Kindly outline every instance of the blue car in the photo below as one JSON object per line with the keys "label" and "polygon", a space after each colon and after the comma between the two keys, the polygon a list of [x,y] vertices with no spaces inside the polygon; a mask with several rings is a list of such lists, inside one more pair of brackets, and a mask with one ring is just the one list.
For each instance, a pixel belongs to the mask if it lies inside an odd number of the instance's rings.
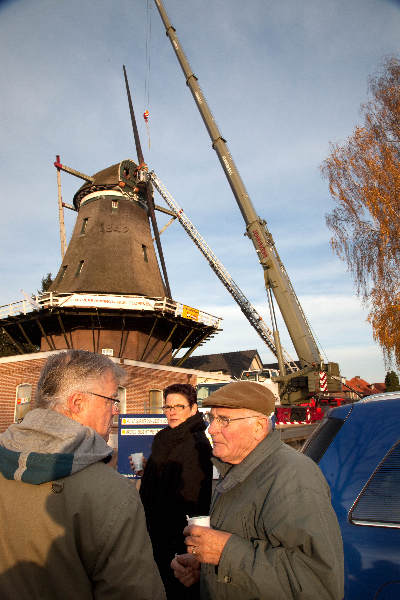
{"label": "blue car", "polygon": [[369,397],[354,404],[343,405],[330,411],[301,450],[319,465],[331,488],[332,503],[337,515],[343,537],[345,566],[345,600],[400,600],[400,392],[392,392]]}

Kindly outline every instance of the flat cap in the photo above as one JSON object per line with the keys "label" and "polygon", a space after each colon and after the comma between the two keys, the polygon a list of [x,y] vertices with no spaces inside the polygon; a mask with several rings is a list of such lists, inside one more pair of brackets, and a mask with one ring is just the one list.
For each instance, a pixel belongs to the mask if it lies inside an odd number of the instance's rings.
{"label": "flat cap", "polygon": [[237,381],[223,386],[213,393],[207,398],[202,401],[202,407],[209,407],[244,408],[250,409],[268,416],[275,411],[275,398],[272,392],[264,386],[254,382],[242,381]]}

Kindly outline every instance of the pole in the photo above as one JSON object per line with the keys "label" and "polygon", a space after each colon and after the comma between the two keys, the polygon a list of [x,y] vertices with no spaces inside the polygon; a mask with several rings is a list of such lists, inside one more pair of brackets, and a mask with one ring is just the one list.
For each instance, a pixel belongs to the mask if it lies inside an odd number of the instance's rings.
{"label": "pole", "polygon": [[137,155],[139,164],[140,165],[144,163],[144,159],[143,155],[136,121],[131,96],[129,85],[127,77],[125,65],[123,65],[123,71],[124,75],[127,94],[132,126],[135,142]]}
{"label": "pole", "polygon": [[[59,221],[60,240],[61,246],[61,256],[63,260],[66,250],[66,239],[64,218],[62,197],[61,188],[61,176],[60,169],[61,168],[57,167],[57,175],[58,197]],[[60,165],[60,157],[58,154],[56,157],[56,163]]]}
{"label": "pole", "polygon": [[59,160],[58,161],[59,157],[57,154],[57,159],[54,165],[57,169],[64,171],[79,178],[89,182],[93,182],[94,178],[90,176],[80,172],[65,165],[61,164]]}
{"label": "pole", "polygon": [[[163,274],[166,293],[167,297],[171,299],[172,297],[163,252],[161,244],[159,232],[155,214],[154,202],[151,189],[150,182],[147,180],[146,189],[148,211],[151,221],[159,257]],[[123,70],[129,106],[137,154],[140,168],[144,166],[144,159],[142,151],[132,101],[125,67],[123,64]]]}

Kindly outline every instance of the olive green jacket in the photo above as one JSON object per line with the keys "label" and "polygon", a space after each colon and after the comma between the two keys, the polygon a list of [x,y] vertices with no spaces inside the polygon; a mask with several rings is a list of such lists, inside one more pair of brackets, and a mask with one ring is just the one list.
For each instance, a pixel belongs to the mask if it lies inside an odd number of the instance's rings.
{"label": "olive green jacket", "polygon": [[218,483],[212,500],[211,515],[211,527],[232,533],[224,549],[218,566],[203,564],[201,568],[201,600],[343,600],[343,553],[341,536],[337,519],[331,504],[329,487],[318,466],[307,457],[281,442],[279,432],[272,432],[238,465],[231,466],[216,459],[215,463],[223,478]]}
{"label": "olive green jacket", "polygon": [[[165,592],[154,560],[143,509],[136,487],[104,462],[112,451],[95,432],[58,413],[36,409],[20,424],[11,426],[0,438],[0,599],[5,600],[101,600],[165,600]],[[60,472],[71,473],[59,478]]]}

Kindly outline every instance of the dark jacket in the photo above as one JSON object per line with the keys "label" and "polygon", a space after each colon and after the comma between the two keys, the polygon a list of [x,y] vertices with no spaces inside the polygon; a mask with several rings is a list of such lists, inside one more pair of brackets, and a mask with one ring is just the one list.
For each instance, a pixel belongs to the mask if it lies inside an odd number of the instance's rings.
{"label": "dark jacket", "polygon": [[155,558],[168,593],[168,580],[175,581],[169,564],[176,553],[187,552],[184,542],[183,529],[187,525],[186,516],[205,515],[209,514],[212,478],[211,446],[204,432],[206,428],[201,413],[197,413],[175,428],[166,427],[155,436],[152,447],[152,452],[145,469],[141,483],[140,494],[145,511],[147,523]]}
{"label": "dark jacket", "polygon": [[211,527],[232,533],[222,553],[218,566],[201,564],[201,600],[343,600],[343,553],[341,536],[337,519],[331,504],[329,487],[317,465],[307,457],[282,443],[278,432],[272,432],[241,463],[233,466],[213,459],[223,478],[218,483],[212,500],[211,513]]}
{"label": "dark jacket", "polygon": [[73,598],[81,600],[164,599],[165,593],[153,557],[143,509],[135,486],[104,462],[112,450],[96,432],[52,410],[36,409],[29,412],[22,423],[12,425],[0,437],[0,599],[5,600],[69,600]]}

